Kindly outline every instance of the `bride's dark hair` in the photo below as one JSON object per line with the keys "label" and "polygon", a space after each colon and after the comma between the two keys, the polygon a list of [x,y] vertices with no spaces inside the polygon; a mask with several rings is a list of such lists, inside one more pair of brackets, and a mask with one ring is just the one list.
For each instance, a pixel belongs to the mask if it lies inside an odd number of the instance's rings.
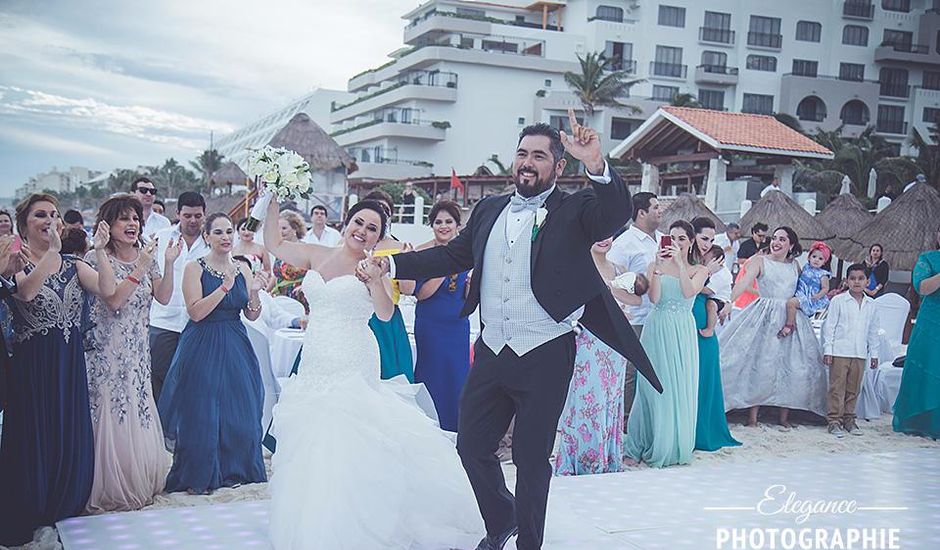
{"label": "bride's dark hair", "polygon": [[379,241],[385,238],[387,226],[388,216],[382,203],[378,201],[369,199],[358,202],[349,209],[343,224],[344,230],[348,225],[353,216],[357,213],[363,210],[369,210],[374,212],[379,215],[381,220],[379,235]]}

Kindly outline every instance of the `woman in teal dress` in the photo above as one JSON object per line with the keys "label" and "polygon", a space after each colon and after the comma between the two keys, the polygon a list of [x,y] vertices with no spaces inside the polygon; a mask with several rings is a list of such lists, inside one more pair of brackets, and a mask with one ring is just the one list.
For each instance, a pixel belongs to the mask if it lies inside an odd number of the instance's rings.
{"label": "woman in teal dress", "polygon": [[[922,298],[915,325],[910,338],[899,393],[894,405],[893,431],[926,436],[940,440],[940,249],[921,254],[914,268],[912,277],[914,288]],[[937,239],[940,247],[940,228],[938,228]]]}
{"label": "woman in teal dress", "polygon": [[[382,321],[373,315],[369,323],[379,345],[381,366],[380,377],[385,380],[404,375],[410,383],[414,383],[414,361],[411,345],[401,311],[398,305],[401,294],[412,295],[415,290],[416,281],[406,281],[392,280],[392,299],[395,306],[392,318],[388,321]],[[403,243],[391,235],[391,223],[394,201],[388,193],[377,189],[366,195],[362,200],[376,200],[385,207],[389,222],[385,237],[377,244],[373,256],[391,256],[398,253],[410,251],[414,248],[408,243]]]}
{"label": "woman in teal dress", "polygon": [[702,291],[708,273],[705,267],[689,265],[688,254],[694,238],[694,230],[690,223],[680,220],[669,226],[672,243],[660,248],[655,261],[650,267],[648,277],[650,281],[649,296],[654,307],[648,317],[640,340],[665,390],[660,394],[645,380],[637,380],[636,396],[629,416],[625,449],[627,458],[637,462],[642,461],[652,467],[662,467],[690,462],[695,443],[698,391],[698,368],[699,362],[695,320],[691,310],[696,296]]}

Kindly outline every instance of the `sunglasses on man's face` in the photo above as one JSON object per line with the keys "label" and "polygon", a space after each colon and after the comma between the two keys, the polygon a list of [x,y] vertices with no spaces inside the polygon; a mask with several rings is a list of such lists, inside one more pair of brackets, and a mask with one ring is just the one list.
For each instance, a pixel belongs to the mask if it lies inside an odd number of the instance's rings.
{"label": "sunglasses on man's face", "polygon": [[150,194],[155,196],[157,193],[157,189],[155,188],[149,188],[137,187],[136,191],[143,194]]}

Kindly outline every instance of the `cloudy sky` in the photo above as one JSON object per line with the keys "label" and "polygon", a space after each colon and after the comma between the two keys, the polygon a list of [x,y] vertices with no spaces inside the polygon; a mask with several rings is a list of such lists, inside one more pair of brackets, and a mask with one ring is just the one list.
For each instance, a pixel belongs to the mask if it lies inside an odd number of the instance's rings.
{"label": "cloudy sky", "polygon": [[348,77],[386,61],[386,54],[402,46],[403,14],[419,4],[418,0],[158,0],[143,2],[120,0],[0,0],[0,197],[9,196],[32,175],[52,168],[76,165],[102,170],[160,163],[169,156],[188,161],[208,146],[210,131],[219,137],[318,87],[344,89]]}

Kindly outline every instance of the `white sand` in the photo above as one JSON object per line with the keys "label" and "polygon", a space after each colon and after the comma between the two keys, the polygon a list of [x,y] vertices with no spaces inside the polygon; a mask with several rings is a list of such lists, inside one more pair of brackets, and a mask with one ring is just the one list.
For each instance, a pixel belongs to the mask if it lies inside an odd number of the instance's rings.
{"label": "white sand", "polygon": [[[940,441],[896,433],[892,431],[890,414],[869,422],[860,421],[859,425],[865,434],[861,436],[846,436],[840,439],[828,434],[825,425],[801,424],[787,432],[772,424],[762,424],[752,429],[732,421],[731,429],[733,436],[744,444],[740,447],[728,448],[712,453],[695,452],[693,466],[697,464],[736,463],[774,461],[783,458],[802,457],[840,453],[859,455],[904,449],[925,448],[940,449]],[[234,488],[222,488],[209,495],[191,495],[184,493],[163,494],[156,497],[154,503],[144,509],[153,509],[197,506],[248,500],[269,499],[267,484],[253,484]],[[26,550],[58,550],[62,548],[57,539],[56,530],[47,526],[37,531],[34,542],[19,548]],[[511,462],[504,462],[503,466],[509,488],[515,483],[515,469]],[[270,457],[265,456],[265,462],[270,477]],[[647,467],[640,465],[629,469],[642,469]]]}

